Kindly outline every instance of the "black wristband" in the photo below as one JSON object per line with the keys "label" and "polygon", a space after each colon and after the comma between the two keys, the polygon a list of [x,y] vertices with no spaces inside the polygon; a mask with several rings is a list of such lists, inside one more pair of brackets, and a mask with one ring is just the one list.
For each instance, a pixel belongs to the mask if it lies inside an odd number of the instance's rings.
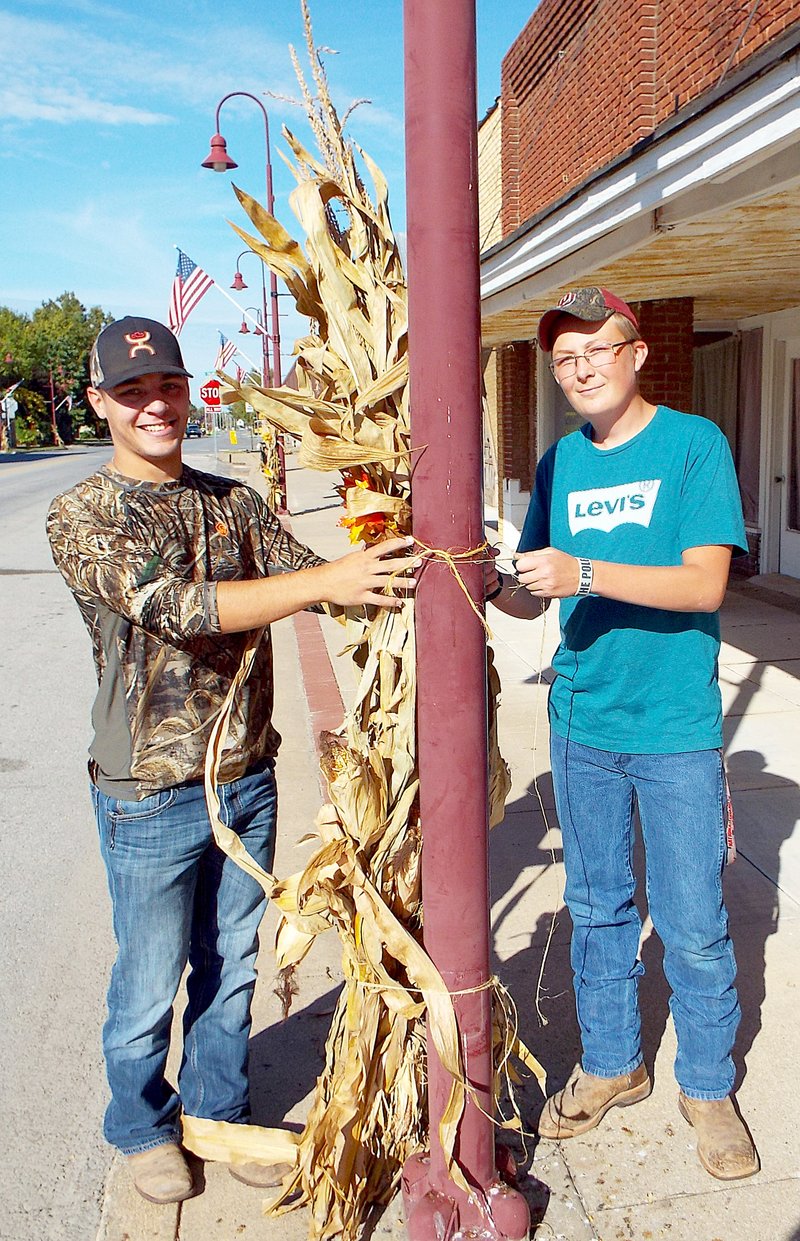
{"label": "black wristband", "polygon": [[490,602],[497,598],[503,591],[505,584],[501,577],[500,583],[493,592],[485,597],[484,602]]}

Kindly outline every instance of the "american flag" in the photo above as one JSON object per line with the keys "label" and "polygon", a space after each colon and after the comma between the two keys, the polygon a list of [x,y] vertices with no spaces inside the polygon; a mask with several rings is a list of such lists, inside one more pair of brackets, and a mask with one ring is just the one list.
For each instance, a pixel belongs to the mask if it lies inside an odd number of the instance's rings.
{"label": "american flag", "polygon": [[223,370],[229,361],[233,358],[237,351],[237,345],[233,342],[229,340],[220,332],[220,343],[214,366],[215,370]]}
{"label": "american flag", "polygon": [[176,275],[172,287],[169,311],[169,326],[175,334],[179,334],[188,316],[204,295],[214,283],[213,279],[209,276],[186,255],[178,249],[178,259]]}

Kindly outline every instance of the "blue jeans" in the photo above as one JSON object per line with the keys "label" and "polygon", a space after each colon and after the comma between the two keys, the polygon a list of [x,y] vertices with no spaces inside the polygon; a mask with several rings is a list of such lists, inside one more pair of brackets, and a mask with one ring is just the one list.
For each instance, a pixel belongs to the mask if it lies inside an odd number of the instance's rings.
{"label": "blue jeans", "polygon": [[[118,955],[112,971],[103,1044],[111,1096],[103,1127],[107,1140],[127,1155],[180,1139],[180,1109],[194,1116],[243,1123],[250,1118],[247,1067],[251,1001],[256,977],[257,931],[267,901],[260,886],[214,845],[201,781],[168,789],[137,802],[118,800],[91,786],[111,898]],[[251,769],[244,777],[219,787],[222,820],[239,835],[249,852],[267,871],[272,868],[278,803],[272,760]],[[182,1059],[176,1091],[165,1079],[173,1004],[187,961],[189,965]]]}
{"label": "blue jeans", "polygon": [[671,990],[670,1006],[677,1034],[676,1079],[686,1095],[700,1099],[723,1099],[732,1089],[735,1074],[731,1054],[741,1013],[734,984],[736,967],[722,895],[722,871],[726,850],[724,811],[726,797],[721,752],[714,750],[673,754],[620,754],[595,749],[551,734],[551,754],[556,806],[563,837],[567,903],[573,922],[571,956],[578,1018],[582,1035],[584,1071],[607,1078],[630,1072],[642,1062],[637,982],[644,969],[638,957],[641,920],[634,902],[635,882],[632,866],[634,805],[638,805],[646,856],[646,888],[650,916],[664,947],[664,971]]}

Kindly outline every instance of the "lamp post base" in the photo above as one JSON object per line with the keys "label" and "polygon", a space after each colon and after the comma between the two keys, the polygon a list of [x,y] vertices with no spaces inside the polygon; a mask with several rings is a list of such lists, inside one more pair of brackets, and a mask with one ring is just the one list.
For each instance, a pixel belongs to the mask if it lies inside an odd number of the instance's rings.
{"label": "lamp post base", "polygon": [[527,1241],[530,1230],[530,1212],[526,1201],[520,1192],[496,1177],[483,1191],[482,1199],[468,1196],[450,1182],[434,1185],[431,1178],[430,1157],[426,1154],[411,1156],[404,1166],[402,1177],[402,1192],[409,1241],[501,1241]]}

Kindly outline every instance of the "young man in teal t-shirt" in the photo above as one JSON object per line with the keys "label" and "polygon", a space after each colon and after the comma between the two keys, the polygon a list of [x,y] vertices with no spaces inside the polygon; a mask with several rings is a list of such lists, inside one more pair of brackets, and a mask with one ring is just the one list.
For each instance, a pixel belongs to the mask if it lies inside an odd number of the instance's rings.
{"label": "young man in teal t-shirt", "polygon": [[701,1164],[718,1179],[743,1178],[759,1170],[758,1156],[731,1098],[734,1076],[732,1051],[740,1013],[734,982],[736,970],[720,879],[727,851],[727,795],[722,756],[722,709],[717,677],[720,608],[732,554],[746,547],[737,481],[727,442],[714,423],[644,401],[637,378],[649,352],[631,307],[604,288],[574,289],[541,318],[538,343],[552,353],[551,372],[585,426],[554,444],[540,461],[516,559],[518,579],[491,576],[486,588],[495,605],[514,616],[538,617],[542,599],[559,598],[561,633],[549,703],[553,780],[563,840],[567,902],[573,922],[571,957],[583,1056],[566,1086],[547,1100],[538,1126],[541,1137],[563,1140],[594,1128],[611,1107],[635,1103],[650,1094],[651,1082],[642,1059],[637,991],[641,921],[636,907],[632,858],[634,806],[638,808],[646,854],[648,904],[661,941],[678,1044],[675,1066],[681,1113],[696,1129]]}

